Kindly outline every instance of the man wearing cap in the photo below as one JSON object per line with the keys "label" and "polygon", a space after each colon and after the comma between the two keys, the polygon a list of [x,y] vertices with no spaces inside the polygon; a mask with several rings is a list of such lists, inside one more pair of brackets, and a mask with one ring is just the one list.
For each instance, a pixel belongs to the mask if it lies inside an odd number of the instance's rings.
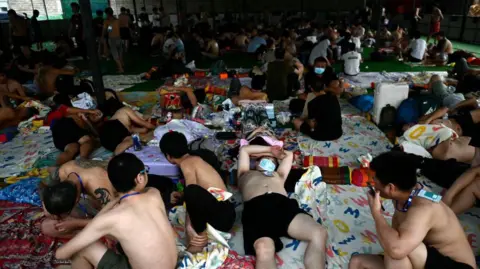
{"label": "man wearing cap", "polygon": [[[304,211],[300,209],[297,201],[288,198],[284,185],[286,179],[291,169],[294,154],[277,146],[272,147],[264,146],[250,145],[241,147],[238,159],[238,177],[240,190],[244,201],[244,208],[242,220],[244,235],[244,246],[246,255],[256,255],[256,268],[277,268],[274,254],[284,248],[280,238],[288,236],[300,240],[307,241],[308,245],[305,255],[305,267],[309,269],[314,268],[325,268],[325,258],[327,231]],[[250,170],[250,156],[259,157],[255,170]]]}

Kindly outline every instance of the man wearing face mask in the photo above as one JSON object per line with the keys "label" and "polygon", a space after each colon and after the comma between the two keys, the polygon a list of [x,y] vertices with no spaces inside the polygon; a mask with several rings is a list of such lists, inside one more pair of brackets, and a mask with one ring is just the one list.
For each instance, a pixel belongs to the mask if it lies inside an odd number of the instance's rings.
{"label": "man wearing face mask", "polygon": [[307,93],[312,92],[313,89],[318,80],[324,80],[333,75],[335,75],[335,73],[328,60],[324,57],[319,57],[315,59],[311,72],[310,70],[305,76],[305,90]]}
{"label": "man wearing face mask", "polygon": [[[296,200],[288,199],[284,184],[291,168],[293,160],[293,153],[284,150],[280,147],[250,145],[240,148],[238,160],[238,177],[240,190],[244,201],[244,209],[242,219],[244,235],[244,246],[246,255],[256,255],[256,268],[276,268],[275,253],[284,248],[280,238],[285,236],[309,242],[305,255],[305,268],[324,268],[327,233],[325,229],[300,208]],[[261,156],[254,170],[250,170],[250,156]]]}

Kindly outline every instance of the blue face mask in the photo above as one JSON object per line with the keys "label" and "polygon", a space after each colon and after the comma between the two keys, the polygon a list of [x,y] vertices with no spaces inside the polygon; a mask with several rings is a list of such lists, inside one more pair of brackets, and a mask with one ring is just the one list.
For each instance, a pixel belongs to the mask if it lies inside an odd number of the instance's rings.
{"label": "blue face mask", "polygon": [[316,73],[314,74],[321,75],[325,72],[325,68],[319,67],[315,67],[314,72]]}
{"label": "blue face mask", "polygon": [[269,159],[262,159],[259,164],[259,168],[263,171],[265,175],[272,176],[274,171],[275,171],[276,167],[275,163],[271,160]]}

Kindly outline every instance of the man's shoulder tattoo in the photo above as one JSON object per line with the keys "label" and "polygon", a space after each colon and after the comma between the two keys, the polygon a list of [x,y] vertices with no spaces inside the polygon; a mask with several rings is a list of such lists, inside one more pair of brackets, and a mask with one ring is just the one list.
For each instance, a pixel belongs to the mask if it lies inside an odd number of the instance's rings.
{"label": "man's shoulder tattoo", "polygon": [[111,195],[109,191],[105,188],[97,188],[94,192],[96,199],[100,201],[102,205],[103,206],[104,206],[110,201]]}

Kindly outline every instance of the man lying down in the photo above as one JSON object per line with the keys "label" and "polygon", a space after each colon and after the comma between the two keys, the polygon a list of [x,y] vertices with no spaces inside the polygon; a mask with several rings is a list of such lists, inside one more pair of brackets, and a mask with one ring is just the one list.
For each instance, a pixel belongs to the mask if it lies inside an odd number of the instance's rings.
{"label": "man lying down", "polygon": [[[304,261],[306,269],[325,268],[325,259],[327,232],[324,228],[300,208],[297,201],[288,198],[284,187],[284,183],[291,169],[293,158],[293,152],[283,151],[282,147],[273,147],[253,145],[241,147],[238,159],[238,177],[240,190],[244,201],[244,209],[242,219],[244,235],[244,246],[246,255],[256,255],[256,269],[277,268],[275,254],[283,248],[280,238],[286,236],[308,242]],[[254,170],[250,170],[250,156],[259,157],[259,161]]]}

